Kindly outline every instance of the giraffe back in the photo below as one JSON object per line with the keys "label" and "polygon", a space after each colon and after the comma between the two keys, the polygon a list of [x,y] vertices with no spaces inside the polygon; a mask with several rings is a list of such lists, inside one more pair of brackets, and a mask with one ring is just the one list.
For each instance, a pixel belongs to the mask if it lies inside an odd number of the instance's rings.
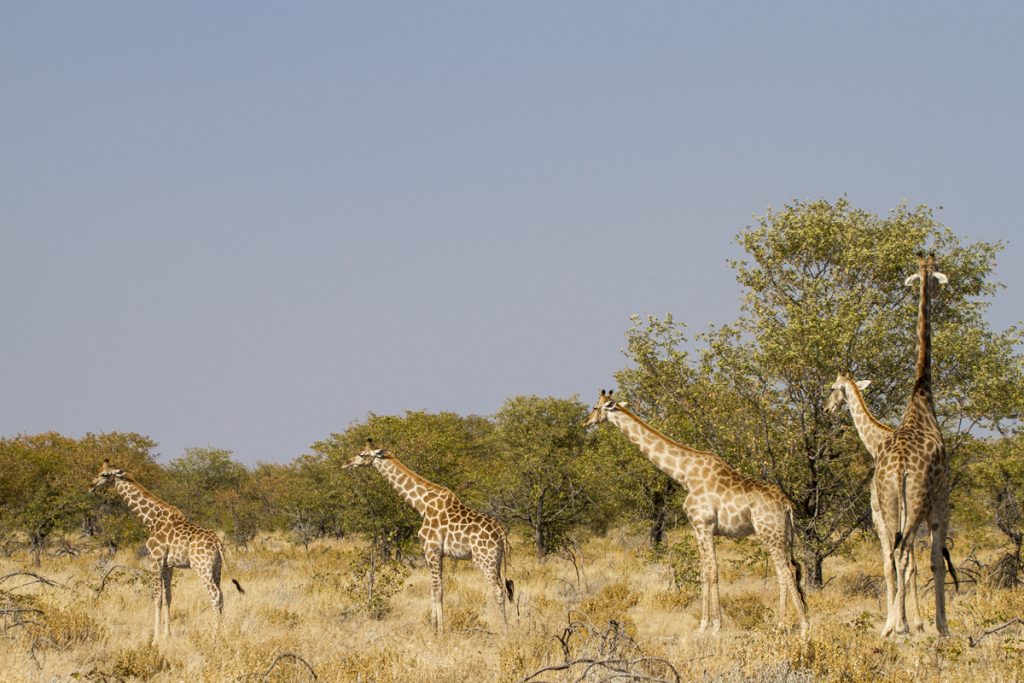
{"label": "giraffe back", "polygon": [[457,559],[471,559],[483,554],[490,555],[495,554],[499,559],[503,555],[506,540],[504,529],[498,521],[487,515],[476,511],[461,503],[455,495],[449,492],[449,496],[438,499],[437,507],[425,515],[420,534],[423,539],[433,538],[441,542],[445,555]]}

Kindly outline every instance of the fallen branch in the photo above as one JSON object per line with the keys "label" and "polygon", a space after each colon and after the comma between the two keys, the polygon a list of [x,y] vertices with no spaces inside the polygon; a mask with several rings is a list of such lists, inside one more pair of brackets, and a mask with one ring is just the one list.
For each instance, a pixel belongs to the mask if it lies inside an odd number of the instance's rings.
{"label": "fallen branch", "polygon": [[[591,658],[581,658],[566,662],[560,665],[545,667],[522,679],[519,683],[525,683],[535,680],[537,676],[547,672],[567,670],[579,665],[587,665],[576,681],[585,681],[593,669],[600,667],[615,674],[610,679],[621,679],[633,681],[646,681],[654,683],[680,683],[681,679],[675,669],[664,660],[657,658],[650,658],[646,657],[635,660],[609,659],[599,660]],[[665,666],[672,671],[673,678],[669,679],[651,676],[633,671],[633,667],[642,662],[656,662]]]}
{"label": "fallen branch", "polygon": [[1024,624],[1024,621],[1019,616],[999,626],[984,632],[977,637],[969,636],[968,639],[969,646],[973,648],[983,639],[989,635],[999,632],[1015,624]]}
{"label": "fallen branch", "polygon": [[65,585],[32,572],[26,571],[17,571],[0,577],[0,584],[9,579],[14,577],[23,576],[31,577],[33,579],[8,590],[16,590],[35,583],[41,583],[47,586],[66,588]]}
{"label": "fallen branch", "polygon": [[146,573],[136,568],[124,565],[115,565],[110,568],[107,571],[104,575],[99,585],[95,590],[95,595],[97,598],[104,589],[106,584],[110,576],[115,570],[122,569],[127,571],[137,576],[146,576]]}
{"label": "fallen branch", "polygon": [[[582,671],[573,679],[578,683],[589,680],[592,673],[607,681],[615,680],[646,681],[653,683],[680,683],[682,679],[672,664],[662,658],[646,656],[633,638],[623,631],[620,624],[614,620],[609,621],[607,629],[601,631],[588,621],[573,619],[570,612],[570,624],[560,633],[551,637],[560,644],[564,662],[544,667],[521,679],[520,683],[540,682],[538,677],[547,672],[565,671],[582,666]],[[574,646],[585,651],[573,653]]]}
{"label": "fallen branch", "polygon": [[303,658],[291,652],[283,652],[276,657],[270,666],[261,676],[262,680],[267,681],[271,672],[278,664],[282,660],[286,658],[290,659],[295,662],[301,662],[309,672],[314,681],[318,680],[317,674],[311,665]]}
{"label": "fallen branch", "polygon": [[37,625],[41,623],[34,618],[44,616],[43,610],[32,608],[22,608],[5,606],[0,609],[0,617],[4,618],[0,628],[5,636],[9,630],[22,626]]}

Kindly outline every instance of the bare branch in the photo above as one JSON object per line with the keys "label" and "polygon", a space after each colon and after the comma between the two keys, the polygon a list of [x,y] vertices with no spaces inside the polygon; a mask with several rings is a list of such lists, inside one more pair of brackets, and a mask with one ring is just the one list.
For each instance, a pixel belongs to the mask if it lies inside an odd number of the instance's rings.
{"label": "bare branch", "polygon": [[1024,619],[1017,617],[1001,625],[986,631],[976,637],[972,636],[968,637],[969,646],[973,648],[979,644],[985,637],[1003,630],[1015,624],[1024,624]]}

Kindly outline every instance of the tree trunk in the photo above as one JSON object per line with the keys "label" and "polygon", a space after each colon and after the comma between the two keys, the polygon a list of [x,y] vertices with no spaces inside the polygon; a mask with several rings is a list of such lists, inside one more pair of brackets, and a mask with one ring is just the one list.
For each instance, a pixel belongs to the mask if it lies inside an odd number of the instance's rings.
{"label": "tree trunk", "polygon": [[805,585],[809,589],[817,590],[821,588],[823,584],[823,562],[825,558],[812,550],[808,550],[803,553],[802,562],[802,569]]}
{"label": "tree trunk", "polygon": [[668,514],[668,504],[673,490],[676,485],[673,480],[667,479],[661,487],[653,491],[651,498],[649,537],[650,547],[655,548],[661,546],[664,540],[665,527]]}
{"label": "tree trunk", "polygon": [[666,507],[662,500],[657,506],[654,511],[649,530],[649,541],[652,548],[656,548],[662,545],[664,538],[665,525],[667,514]]}
{"label": "tree trunk", "polygon": [[534,523],[536,549],[538,561],[542,559],[548,554],[548,545],[545,531],[544,516],[544,501],[547,490],[547,486],[541,492],[537,500],[535,512]]}
{"label": "tree trunk", "polygon": [[548,553],[547,544],[543,528],[539,522],[534,530],[535,532],[535,539],[537,556],[538,560],[543,559]]}

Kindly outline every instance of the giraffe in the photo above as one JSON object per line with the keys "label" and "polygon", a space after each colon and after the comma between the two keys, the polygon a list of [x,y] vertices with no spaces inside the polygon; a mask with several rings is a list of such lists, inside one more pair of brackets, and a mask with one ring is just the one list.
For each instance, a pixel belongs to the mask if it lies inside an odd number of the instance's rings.
{"label": "giraffe", "polygon": [[918,254],[918,272],[906,278],[905,285],[918,287],[919,295],[917,332],[918,350],[910,399],[898,427],[878,443],[875,453],[876,464],[871,486],[879,511],[875,521],[883,558],[887,573],[895,572],[895,589],[888,605],[886,622],[881,631],[882,636],[909,633],[906,615],[906,589],[914,578],[912,561],[914,545],[920,524],[927,522],[931,533],[931,567],[934,579],[935,625],[939,635],[949,635],[945,611],[945,572],[948,567],[955,584],[957,579],[945,542],[949,521],[949,485],[947,475],[948,464],[941,432],[935,415],[932,395],[930,310],[932,297],[939,284],[945,284],[949,278],[936,270],[934,256]]}
{"label": "giraffe", "polygon": [[612,393],[603,390],[583,426],[588,427],[607,421],[619,428],[657,467],[684,486],[689,491],[683,505],[695,533],[700,557],[702,581],[702,615],[699,631],[720,631],[721,623],[717,562],[714,535],[738,538],[755,535],[770,554],[776,569],[779,589],[779,609],[777,617],[780,629],[784,627],[787,593],[792,597],[803,635],[808,629],[805,599],[800,584],[800,568],[792,553],[794,528],[792,504],[778,487],[755,480],[737,471],[716,454],[691,448],[671,439],[645,422],[612,397]]}
{"label": "giraffe", "polygon": [[[863,391],[871,384],[871,380],[855,381],[840,372],[837,377],[825,406],[827,412],[834,413],[841,409],[844,405],[848,406],[853,422],[866,449],[873,460],[877,460],[879,449],[895,430],[879,420],[872,414],[865,401]],[[873,480],[870,489],[870,507],[873,521],[882,549],[883,560],[882,564],[886,587],[886,605],[892,604],[895,594],[895,570],[891,559],[891,548],[890,535],[886,532],[878,500],[878,494]],[[924,626],[921,615],[917,583],[917,567],[916,554],[911,550],[909,571],[907,579],[912,591],[913,627],[914,631],[923,631]]]}
{"label": "giraffe", "polygon": [[442,579],[443,559],[447,557],[457,560],[471,559],[488,581],[503,621],[507,628],[505,599],[513,600],[514,582],[506,578],[503,585],[501,576],[503,560],[507,578],[507,558],[510,547],[504,530],[499,522],[462,504],[453,492],[422,477],[403,464],[395,455],[385,449],[376,447],[371,439],[367,439],[365,448],[349,460],[342,468],[347,469],[372,465],[408,504],[422,516],[423,522],[418,534],[423,546],[425,558],[431,573],[432,627],[443,633],[443,586]]}
{"label": "giraffe", "polygon": [[[223,612],[223,595],[219,586],[224,560],[222,543],[215,532],[189,522],[178,508],[163,501],[142,486],[123,469],[112,466],[108,460],[104,460],[100,470],[90,488],[90,492],[95,492],[112,483],[116,491],[151,532],[145,546],[149,550],[150,565],[153,576],[153,593],[155,608],[153,643],[158,640],[162,621],[164,638],[170,637],[171,580],[173,568],[192,568],[201,579],[209,595],[210,602],[216,611],[218,629]],[[236,579],[231,579],[240,594],[245,592]],[[161,615],[166,605],[166,619]]]}

